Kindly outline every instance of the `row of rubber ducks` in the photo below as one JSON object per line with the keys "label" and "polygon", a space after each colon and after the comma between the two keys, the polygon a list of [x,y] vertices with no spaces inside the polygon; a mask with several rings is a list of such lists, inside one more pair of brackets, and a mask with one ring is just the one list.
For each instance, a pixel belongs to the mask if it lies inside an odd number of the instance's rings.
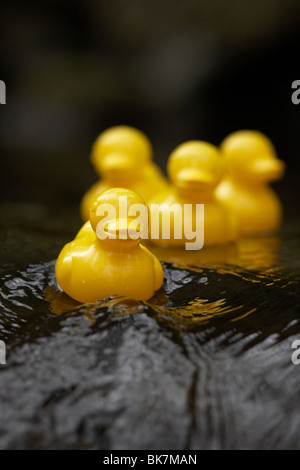
{"label": "row of rubber ducks", "polygon": [[[156,204],[167,208],[175,204],[182,206],[186,204],[204,204],[204,247],[235,241],[238,236],[270,234],[278,230],[282,216],[282,208],[279,200],[269,184],[283,176],[285,168],[284,162],[278,159],[273,145],[267,137],[258,131],[237,131],[226,137],[219,148],[204,141],[188,141],[178,146],[170,155],[167,166],[168,182],[152,159],[152,147],[148,138],[139,130],[126,126],[119,126],[108,129],[99,135],[92,148],[91,160],[101,179],[84,195],[81,204],[81,214],[85,223],[74,240],[63,248],[56,263],[56,275],[59,286],[69,295],[80,302],[91,302],[113,295],[131,296],[147,301],[163,283],[163,271],[159,261],[139,240],[125,239],[121,235],[124,228],[124,220],[106,220],[106,224],[112,224],[117,235],[116,239],[99,240],[95,232],[99,222],[98,209],[103,204],[111,204],[118,209],[120,195],[125,196],[129,202],[127,210],[134,204]],[[154,238],[151,243],[183,247],[187,240],[183,237],[176,240],[171,229],[170,239]]]}

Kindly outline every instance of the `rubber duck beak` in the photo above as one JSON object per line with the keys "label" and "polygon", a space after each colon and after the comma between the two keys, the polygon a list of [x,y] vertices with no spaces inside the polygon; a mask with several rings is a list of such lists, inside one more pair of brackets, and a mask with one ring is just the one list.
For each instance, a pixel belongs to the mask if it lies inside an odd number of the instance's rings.
{"label": "rubber duck beak", "polygon": [[178,186],[185,189],[207,189],[214,186],[216,181],[215,177],[209,172],[203,169],[193,168],[188,168],[180,170],[177,174],[175,182]]}
{"label": "rubber duck beak", "polygon": [[134,239],[138,239],[132,234],[136,234],[137,229],[141,236],[145,232],[147,228],[147,224],[140,223],[140,227],[131,227],[131,223],[135,220],[131,218],[122,218],[118,219],[111,220],[105,224],[104,231],[108,233],[108,238],[115,238],[121,240]]}
{"label": "rubber duck beak", "polygon": [[109,173],[113,174],[126,171],[130,171],[134,169],[136,165],[135,159],[132,156],[125,153],[115,153],[107,155],[103,158],[99,165],[101,172],[108,174]]}
{"label": "rubber duck beak", "polygon": [[247,165],[247,169],[251,175],[257,178],[257,179],[271,182],[279,179],[283,176],[285,169],[285,163],[281,160],[273,157],[267,156],[259,156],[252,161]]}

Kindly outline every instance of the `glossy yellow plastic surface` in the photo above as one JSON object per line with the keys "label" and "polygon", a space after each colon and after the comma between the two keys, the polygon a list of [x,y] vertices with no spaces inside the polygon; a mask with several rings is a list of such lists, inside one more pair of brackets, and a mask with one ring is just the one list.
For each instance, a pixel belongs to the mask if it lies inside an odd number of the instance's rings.
{"label": "glossy yellow plastic surface", "polygon": [[82,200],[80,209],[83,220],[88,220],[90,207],[100,193],[110,188],[117,187],[124,187],[133,190],[142,196],[146,203],[157,192],[162,190],[168,185],[158,166],[153,163],[152,158],[152,147],[150,142],[146,136],[140,131],[132,127],[126,126],[117,126],[108,129],[99,135],[92,148],[91,159],[95,169],[101,178],[101,180],[93,185],[84,196]]}
{"label": "glossy yellow plastic surface", "polygon": [[[163,269],[158,259],[146,248],[139,244],[140,239],[133,240],[126,235],[128,227],[133,218],[119,218],[119,196],[126,196],[128,203],[128,211],[133,204],[145,204],[142,198],[132,191],[121,188],[114,188],[101,194],[93,204],[90,211],[90,219],[82,228],[74,240],[66,245],[62,250],[57,260],[55,269],[57,281],[62,290],[75,300],[83,303],[96,301],[114,295],[130,296],[142,300],[149,300],[161,286],[163,279]],[[96,232],[98,224],[102,224],[104,229],[109,231],[112,227],[116,229],[116,238],[102,240],[97,237]],[[97,211],[100,205],[113,204],[116,210],[117,218],[102,217]]]}
{"label": "glossy yellow plastic surface", "polygon": [[239,233],[243,235],[257,235],[274,233],[280,228],[282,217],[282,206],[277,196],[268,183],[279,179],[283,176],[285,168],[284,162],[278,159],[272,142],[264,135],[258,131],[242,130],[231,134],[221,143],[221,150],[227,170],[226,176],[216,190],[216,198],[233,212],[237,219]]}
{"label": "glossy yellow plastic surface", "polygon": [[[166,203],[169,207],[175,204],[179,204],[183,214],[185,204],[192,205],[191,221],[188,223],[195,228],[195,222],[196,204],[204,204],[204,246],[209,246],[234,241],[236,238],[236,229],[234,217],[231,214],[224,206],[218,203],[214,197],[214,192],[215,188],[220,181],[223,175],[222,159],[219,150],[214,146],[206,142],[200,141],[188,141],[177,147],[170,155],[167,168],[168,174],[172,184],[168,190],[159,194],[150,201],[154,204],[162,204]],[[182,239],[175,239],[173,235],[177,214],[175,212],[171,219],[171,236],[169,240],[162,240],[161,220],[159,230],[160,235],[158,240],[151,238],[152,243],[169,246],[179,246],[183,247],[188,240],[183,235]],[[162,207],[161,212],[163,219],[164,211]],[[154,221],[150,219],[152,225]]]}

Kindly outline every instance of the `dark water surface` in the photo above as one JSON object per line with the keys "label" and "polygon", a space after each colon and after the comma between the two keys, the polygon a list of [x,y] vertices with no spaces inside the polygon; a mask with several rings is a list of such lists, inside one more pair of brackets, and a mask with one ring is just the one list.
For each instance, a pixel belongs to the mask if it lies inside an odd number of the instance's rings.
{"label": "dark water surface", "polygon": [[37,449],[65,448],[120,449],[194,449],[289,448],[300,449],[300,366],[292,363],[292,342],[300,337],[300,314],[299,223],[287,221],[279,237],[242,240],[235,246],[226,246],[197,253],[155,249],[165,268],[164,285],[148,303],[128,298],[110,298],[94,304],[80,305],[58,290],[54,274],[55,259],[64,243],[71,240],[81,224],[73,211],[25,205],[6,205],[1,208],[1,232],[0,339],[5,341],[7,349],[7,365],[0,365],[0,449]]}

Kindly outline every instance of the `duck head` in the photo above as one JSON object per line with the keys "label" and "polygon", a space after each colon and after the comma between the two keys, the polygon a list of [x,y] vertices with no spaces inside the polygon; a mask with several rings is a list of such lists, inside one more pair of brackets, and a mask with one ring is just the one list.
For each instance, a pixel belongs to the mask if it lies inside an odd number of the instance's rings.
{"label": "duck head", "polygon": [[167,170],[170,179],[177,188],[184,192],[211,194],[221,179],[223,174],[223,166],[219,151],[215,146],[203,141],[188,141],[178,146],[171,154],[168,163]]}
{"label": "duck head", "polygon": [[148,209],[143,199],[136,192],[123,188],[112,188],[101,193],[96,200],[91,206],[90,211],[90,223],[98,238],[118,247],[129,248],[139,243],[140,239],[147,237],[148,229]]}
{"label": "duck head", "polygon": [[122,184],[122,182],[139,177],[141,170],[145,164],[151,161],[152,157],[152,149],[151,144],[147,137],[140,130],[127,126],[116,126],[108,129],[101,133],[92,147],[91,160],[98,174],[109,181]]}
{"label": "duck head", "polygon": [[276,151],[272,143],[269,138],[260,132],[249,130],[244,130],[231,133],[221,144],[221,151],[225,158],[226,164],[231,177],[237,182],[244,184],[257,185],[271,182],[279,179],[283,176],[285,169],[285,163],[277,158]]}

